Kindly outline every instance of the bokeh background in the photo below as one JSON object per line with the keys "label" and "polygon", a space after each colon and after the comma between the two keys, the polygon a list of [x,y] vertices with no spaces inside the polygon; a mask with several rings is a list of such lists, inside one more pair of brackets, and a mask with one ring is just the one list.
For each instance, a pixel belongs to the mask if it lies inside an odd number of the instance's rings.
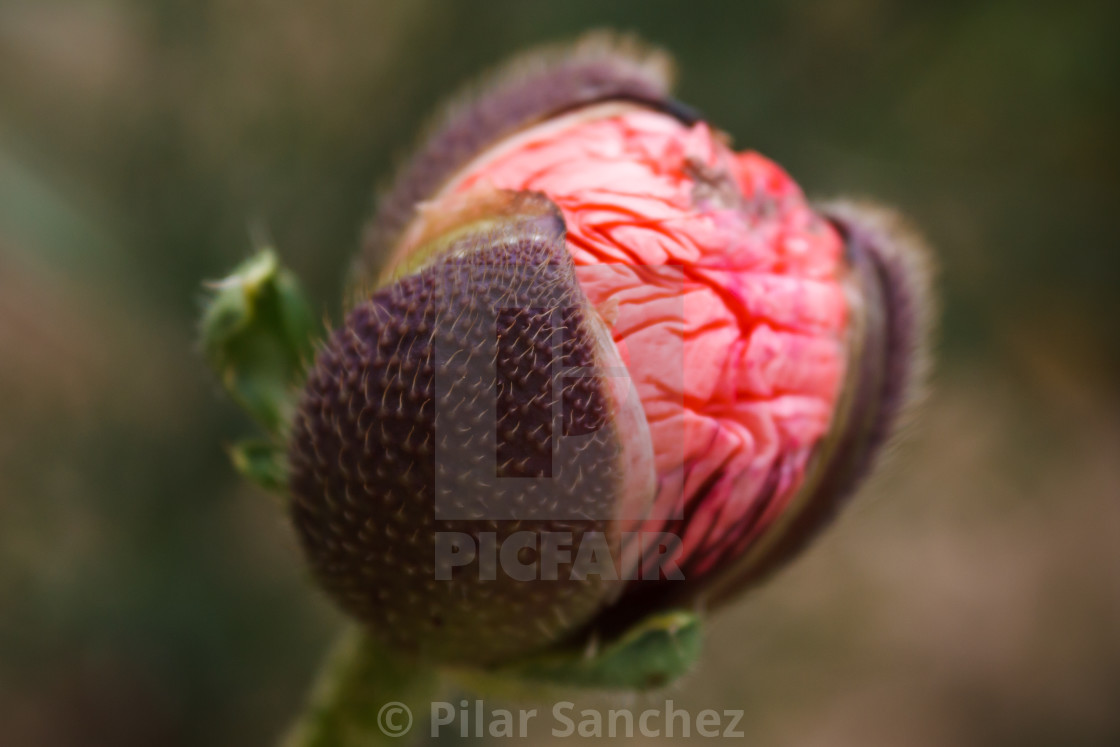
{"label": "bokeh background", "polygon": [[681,93],[745,146],[776,158],[815,196],[870,195],[898,205],[921,226],[940,255],[943,305],[939,371],[922,426],[831,533],[786,573],[715,622],[703,670],[670,693],[679,707],[746,708],[746,742],[757,745],[1120,745],[1120,248],[1117,241],[1120,59],[1116,3],[818,0],[809,2],[493,1],[128,0],[85,2],[0,0],[0,745],[269,745],[297,707],[340,617],[308,584],[277,502],[236,480],[221,448],[250,427],[219,395],[196,350],[199,280],[218,277],[250,250],[249,226],[263,226],[325,313],[335,315],[344,272],[377,185],[401,158],[437,97],[519,48],[601,26],[633,30],[677,53]]}

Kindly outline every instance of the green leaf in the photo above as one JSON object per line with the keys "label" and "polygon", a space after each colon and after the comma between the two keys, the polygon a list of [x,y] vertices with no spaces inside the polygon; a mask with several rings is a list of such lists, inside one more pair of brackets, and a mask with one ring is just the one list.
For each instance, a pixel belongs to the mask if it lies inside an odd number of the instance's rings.
{"label": "green leaf", "polygon": [[545,683],[609,690],[651,690],[667,685],[690,670],[698,658],[702,648],[702,627],[700,619],[695,613],[684,611],[671,611],[650,616],[598,651],[552,653],[515,665],[508,671],[520,677]]}
{"label": "green leaf", "polygon": [[208,362],[231,397],[265,428],[270,437],[282,439],[287,432],[296,406],[298,386],[303,380],[319,328],[295,277],[280,265],[273,250],[265,249],[238,266],[228,277],[207,286],[210,292],[201,323],[202,345]]}
{"label": "green leaf", "polygon": [[284,492],[287,486],[287,457],[283,448],[270,441],[254,440],[236,443],[227,450],[235,468],[243,476],[264,489],[274,492]]}

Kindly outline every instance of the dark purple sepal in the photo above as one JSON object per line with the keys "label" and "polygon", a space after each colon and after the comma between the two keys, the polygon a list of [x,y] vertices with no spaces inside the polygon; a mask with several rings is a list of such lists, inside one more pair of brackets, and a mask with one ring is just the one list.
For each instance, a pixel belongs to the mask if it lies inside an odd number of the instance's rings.
{"label": "dark purple sepal", "polygon": [[[368,626],[370,633],[391,647],[444,663],[490,664],[543,648],[579,628],[622,590],[622,582],[573,573],[574,551],[567,560],[518,555],[518,563],[537,564],[531,578],[519,578],[510,564],[486,561],[517,532],[565,534],[567,547],[578,548],[590,533],[601,533],[613,556],[621,556],[620,511],[631,498],[653,499],[653,457],[646,432],[648,480],[634,479],[632,447],[643,440],[626,422],[606,370],[622,364],[609,358],[613,346],[577,281],[560,214],[544,196],[522,192],[483,198],[496,211],[485,216],[465,208],[463,225],[450,225],[434,240],[438,251],[417,250],[424,262],[380,288],[355,308],[318,353],[295,419],[290,452],[290,514],[315,576],[337,603]],[[477,556],[462,563],[449,562],[460,550],[443,541],[459,537]]]}
{"label": "dark purple sepal", "polygon": [[360,286],[370,278],[384,262],[422,202],[431,198],[446,180],[487,147],[518,130],[550,117],[582,106],[607,101],[632,101],[667,111],[689,122],[697,116],[691,109],[669,99],[673,65],[668,55],[628,37],[602,32],[589,33],[575,43],[542,48],[512,60],[482,81],[457,95],[434,120],[417,148],[380,199],[375,215],[364,231],[362,250],[356,262],[354,277]]}

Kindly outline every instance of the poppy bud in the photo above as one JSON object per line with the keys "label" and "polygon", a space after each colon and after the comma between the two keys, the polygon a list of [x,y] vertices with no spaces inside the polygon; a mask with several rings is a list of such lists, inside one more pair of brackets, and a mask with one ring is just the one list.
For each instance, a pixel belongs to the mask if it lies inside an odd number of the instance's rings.
{"label": "poppy bud", "polygon": [[438,662],[495,665],[566,642],[619,634],[648,616],[671,609],[716,607],[791,557],[828,521],[870,466],[920,379],[929,298],[923,253],[883,212],[844,203],[814,208],[780,167],[754,152],[734,153],[726,138],[668,96],[667,64],[659,53],[597,37],[570,50],[520,60],[492,84],[451,107],[385,196],[366,237],[346,318],[321,347],[302,393],[289,444],[290,513],[318,582],[381,642]]}

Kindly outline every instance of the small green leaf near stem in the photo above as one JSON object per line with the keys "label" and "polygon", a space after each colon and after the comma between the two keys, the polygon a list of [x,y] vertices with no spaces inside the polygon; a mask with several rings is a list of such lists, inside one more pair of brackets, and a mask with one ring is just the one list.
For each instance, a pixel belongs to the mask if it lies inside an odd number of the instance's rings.
{"label": "small green leaf near stem", "polygon": [[236,469],[253,482],[270,491],[283,492],[287,483],[286,441],[297,405],[299,387],[303,380],[313,352],[314,340],[321,331],[294,275],[280,265],[276,255],[271,249],[263,249],[237,267],[228,277],[207,285],[209,293],[201,323],[202,346],[208,362],[230,397],[264,428],[266,438],[244,441],[229,448],[229,455]]}
{"label": "small green leaf near stem", "polygon": [[280,266],[274,251],[266,248],[242,263],[227,277],[208,286],[211,293],[205,308],[201,325],[202,343],[208,362],[231,397],[262,425],[270,436],[283,436],[294,412],[297,388],[312,354],[318,326],[294,274]]}
{"label": "small green leaf near stem", "polygon": [[693,612],[678,610],[655,614],[641,621],[616,640],[595,651],[547,653],[512,666],[506,672],[518,678],[554,685],[606,690],[646,691],[664,687],[689,671],[700,655],[702,644],[702,626],[700,618]]}

